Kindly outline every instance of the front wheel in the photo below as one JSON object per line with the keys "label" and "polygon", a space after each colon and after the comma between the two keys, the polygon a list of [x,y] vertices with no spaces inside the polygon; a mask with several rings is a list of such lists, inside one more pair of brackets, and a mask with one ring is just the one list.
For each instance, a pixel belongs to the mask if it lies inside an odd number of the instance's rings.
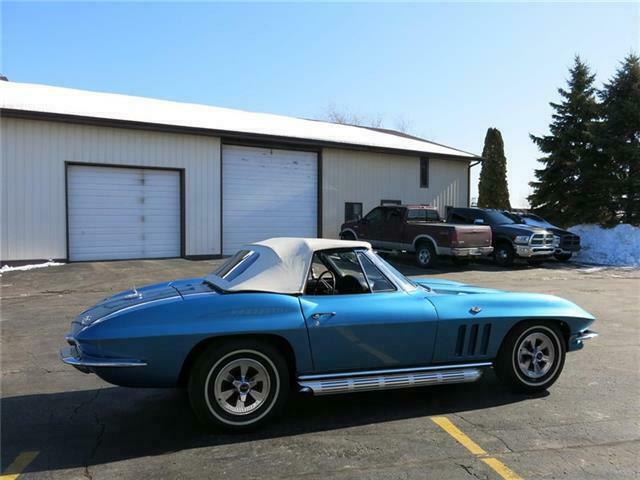
{"label": "front wheel", "polygon": [[285,403],[290,389],[289,374],[286,362],[278,351],[267,343],[248,340],[246,341],[231,341],[225,344],[215,344],[205,350],[197,359],[191,371],[188,387],[191,406],[199,420],[205,425],[233,431],[240,431],[256,428],[278,413]]}
{"label": "front wheel", "polygon": [[566,353],[566,349],[562,334],[555,324],[547,322],[526,322],[515,327],[505,338],[501,347],[496,361],[495,368],[498,377],[515,391],[532,393],[545,390],[555,382],[563,369]]}
{"label": "front wheel", "polygon": [[494,251],[494,260],[496,264],[502,267],[508,267],[514,264],[515,253],[513,247],[508,243],[504,242],[497,245]]}
{"label": "front wheel", "polygon": [[561,262],[566,262],[570,260],[572,256],[572,253],[559,253],[557,254],[554,255],[555,259]]}

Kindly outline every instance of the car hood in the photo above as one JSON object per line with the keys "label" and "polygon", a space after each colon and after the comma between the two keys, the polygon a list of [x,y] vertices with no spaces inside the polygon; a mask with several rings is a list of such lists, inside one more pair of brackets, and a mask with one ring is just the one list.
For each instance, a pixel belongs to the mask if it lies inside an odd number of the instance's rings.
{"label": "car hood", "polygon": [[146,304],[157,301],[175,298],[180,299],[187,295],[197,293],[204,291],[211,292],[210,288],[203,284],[203,278],[193,278],[160,283],[149,285],[120,292],[104,299],[81,313],[71,322],[81,328],[89,325],[109,315],[125,309]]}
{"label": "car hood", "polygon": [[415,282],[430,289],[436,293],[454,295],[476,294],[489,293],[497,293],[502,291],[500,290],[479,287],[458,282],[442,279],[414,279]]}

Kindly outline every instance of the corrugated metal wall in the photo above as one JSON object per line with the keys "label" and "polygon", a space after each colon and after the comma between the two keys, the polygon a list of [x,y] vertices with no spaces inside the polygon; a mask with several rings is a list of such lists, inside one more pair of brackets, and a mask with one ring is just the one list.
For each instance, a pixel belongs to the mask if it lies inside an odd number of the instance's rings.
{"label": "corrugated metal wall", "polygon": [[418,157],[413,157],[338,149],[323,149],[323,236],[329,238],[337,238],[340,226],[344,221],[344,202],[362,202],[364,214],[379,204],[382,199],[399,200],[403,203],[427,203],[437,207],[443,217],[447,206],[467,206],[467,162],[455,160],[430,159],[430,169],[429,188],[420,188],[420,162]]}
{"label": "corrugated metal wall", "polygon": [[181,168],[185,168],[185,204],[186,218],[185,247],[187,255],[212,255],[220,253],[220,139],[213,137],[69,124],[56,122],[3,118],[0,122],[1,147],[0,172],[1,203],[0,208],[0,260],[16,260],[66,258],[65,162],[92,163]]}

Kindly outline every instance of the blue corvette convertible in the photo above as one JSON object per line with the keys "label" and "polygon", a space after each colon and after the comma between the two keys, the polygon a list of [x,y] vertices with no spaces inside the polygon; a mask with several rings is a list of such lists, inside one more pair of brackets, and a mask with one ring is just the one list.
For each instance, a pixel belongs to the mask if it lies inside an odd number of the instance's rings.
{"label": "blue corvette convertible", "polygon": [[367,242],[320,239],[278,238],[247,245],[210,276],[158,284],[119,293],[82,312],[72,323],[61,360],[85,373],[94,373],[112,384],[135,387],[187,387],[194,412],[204,423],[235,430],[253,428],[275,415],[284,405],[292,388],[316,395],[477,381],[485,368],[493,368],[501,379],[516,390],[531,392],[546,389],[554,383],[562,371],[566,352],[581,349],[584,341],[597,335],[587,328],[595,318],[571,302],[548,295],[504,292],[440,280],[409,280],[373,252]]}

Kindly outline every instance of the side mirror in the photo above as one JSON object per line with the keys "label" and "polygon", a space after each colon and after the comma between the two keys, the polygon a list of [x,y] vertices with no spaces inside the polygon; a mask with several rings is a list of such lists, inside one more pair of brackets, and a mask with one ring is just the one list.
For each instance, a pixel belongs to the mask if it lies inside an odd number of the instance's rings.
{"label": "side mirror", "polygon": [[483,219],[475,219],[473,223],[473,224],[478,225],[484,225],[484,223],[485,223]]}
{"label": "side mirror", "polygon": [[355,220],[357,221],[361,221],[362,219],[362,215],[360,214],[356,214],[355,216]]}

